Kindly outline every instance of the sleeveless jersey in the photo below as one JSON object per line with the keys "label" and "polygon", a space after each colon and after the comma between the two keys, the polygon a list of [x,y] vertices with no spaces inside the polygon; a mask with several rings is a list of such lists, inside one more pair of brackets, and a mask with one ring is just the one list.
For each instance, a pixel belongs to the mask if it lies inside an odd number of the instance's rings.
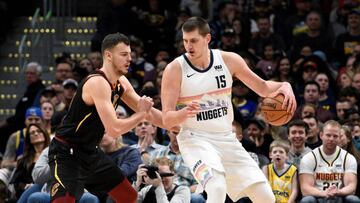
{"label": "sleeveless jersey", "polygon": [[334,159],[335,160],[326,160],[320,149],[320,146],[312,151],[312,155],[314,156],[315,160],[315,166],[314,170],[315,174],[315,186],[320,190],[326,190],[329,186],[334,185],[336,185],[339,189],[343,187],[343,179],[345,172],[345,163],[348,156],[348,152],[344,150],[337,146],[336,155]]}
{"label": "sleeveless jersey", "polygon": [[182,74],[182,78],[180,96],[177,102],[177,109],[181,109],[193,101],[199,102],[202,111],[192,118],[188,118],[182,125],[181,127],[204,132],[217,133],[231,133],[232,129],[233,111],[231,99],[232,81],[232,76],[221,55],[220,50],[210,50],[210,64],[205,70],[201,70],[195,67],[190,61],[185,54],[184,54],[176,59],[181,65]]}
{"label": "sleeveless jersey", "polygon": [[93,74],[91,74],[85,79],[81,82],[72,100],[68,111],[59,127],[58,127],[56,132],[56,136],[63,140],[70,145],[86,150],[86,149],[91,150],[96,148],[100,142],[104,134],[105,129],[99,116],[96,109],[95,105],[88,105],[83,101],[82,96],[82,90],[85,83],[90,77],[98,76],[104,77],[108,82],[112,90],[112,97],[108,99],[111,100],[113,104],[115,109],[119,103],[120,99],[124,90],[118,81],[118,83],[114,89],[111,84],[102,71],[98,70]]}
{"label": "sleeveless jersey", "polygon": [[267,166],[268,174],[268,179],[276,199],[276,203],[287,203],[291,194],[292,190],[292,181],[296,172],[297,172],[297,169],[294,165],[290,164],[285,172],[281,174],[279,174],[275,171],[274,166],[272,163]]}

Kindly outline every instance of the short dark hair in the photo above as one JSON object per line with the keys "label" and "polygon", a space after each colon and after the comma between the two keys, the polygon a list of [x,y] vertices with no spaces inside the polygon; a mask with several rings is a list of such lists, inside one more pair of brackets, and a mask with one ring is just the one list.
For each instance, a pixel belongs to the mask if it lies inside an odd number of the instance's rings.
{"label": "short dark hair", "polygon": [[125,45],[130,45],[130,41],[129,41],[128,37],[123,34],[119,33],[114,33],[112,34],[108,34],[104,39],[102,42],[101,49],[101,53],[104,54],[104,51],[107,49],[111,49],[117,45],[117,44],[122,43],[127,44]]}
{"label": "short dark hair", "polygon": [[341,99],[340,97],[337,101],[336,99],[336,103],[341,103],[348,102],[352,102],[348,99],[343,97]]}
{"label": "short dark hair", "polygon": [[319,84],[315,81],[311,80],[313,81],[307,81],[304,85],[304,91],[305,91],[306,86],[311,85],[315,85],[320,93],[320,88]]}
{"label": "short dark hair", "polygon": [[294,119],[296,120],[293,120],[288,124],[287,129],[289,135],[290,131],[290,128],[294,126],[297,126],[304,127],[306,135],[308,134],[309,128],[308,124],[303,121],[304,120],[298,119]]}
{"label": "short dark hair", "polygon": [[197,29],[198,29],[200,35],[205,36],[205,35],[210,33],[210,27],[207,21],[204,19],[200,17],[191,17],[183,24],[182,29],[183,32],[191,32]]}
{"label": "short dark hair", "polygon": [[360,96],[356,88],[351,86],[347,86],[349,87],[345,87],[340,90],[339,96],[340,98],[349,96],[354,97],[357,99]]}
{"label": "short dark hair", "polygon": [[304,117],[303,116],[302,120],[305,119],[309,119],[313,118],[316,122],[316,123],[320,123],[319,122],[316,116],[309,115]]}

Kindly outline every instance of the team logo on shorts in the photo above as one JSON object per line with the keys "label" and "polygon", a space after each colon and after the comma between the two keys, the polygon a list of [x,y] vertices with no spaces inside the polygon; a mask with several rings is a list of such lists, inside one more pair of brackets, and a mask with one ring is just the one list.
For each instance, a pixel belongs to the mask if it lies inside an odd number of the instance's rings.
{"label": "team logo on shorts", "polygon": [[52,197],[55,196],[56,192],[57,194],[58,188],[60,185],[59,183],[56,183],[52,186],[51,191],[51,195]]}
{"label": "team logo on shorts", "polygon": [[201,184],[204,189],[206,184],[213,176],[212,171],[210,167],[209,167],[204,163],[200,160],[197,162],[196,162],[193,168],[193,171],[195,179]]}

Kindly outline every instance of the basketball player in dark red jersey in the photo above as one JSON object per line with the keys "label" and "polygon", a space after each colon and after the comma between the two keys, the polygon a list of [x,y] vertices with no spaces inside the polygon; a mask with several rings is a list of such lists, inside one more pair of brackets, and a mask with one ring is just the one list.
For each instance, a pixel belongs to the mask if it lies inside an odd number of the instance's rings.
{"label": "basketball player in dark red jersey", "polygon": [[[98,147],[99,143],[103,136],[104,132],[114,137],[122,134],[132,129],[141,121],[145,118],[152,122],[154,125],[162,126],[161,112],[152,108],[153,102],[151,98],[145,96],[141,97],[137,94],[124,75],[128,70],[131,59],[131,52],[128,38],[124,35],[117,33],[106,36],[102,44],[102,54],[104,63],[101,69],[90,75],[80,83],[79,87],[72,101],[67,114],[64,118],[53,139],[49,149],[49,163],[52,177],[51,200],[56,203],[61,202],[71,203],[79,200],[85,188],[94,195],[108,193],[117,203],[134,203],[137,198],[137,194],[120,170],[111,160],[106,158],[104,154]],[[125,119],[117,119],[115,111],[120,99],[122,100],[137,113]]]}

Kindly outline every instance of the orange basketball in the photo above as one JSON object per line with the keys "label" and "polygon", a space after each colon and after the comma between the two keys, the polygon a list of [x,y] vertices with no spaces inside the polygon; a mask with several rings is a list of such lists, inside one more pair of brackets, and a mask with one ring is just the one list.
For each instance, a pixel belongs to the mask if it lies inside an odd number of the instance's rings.
{"label": "orange basketball", "polygon": [[284,100],[284,95],[280,94],[273,98],[268,97],[264,98],[264,99],[260,107],[261,114],[262,114],[266,122],[267,122],[272,125],[276,126],[280,126],[285,124],[289,122],[293,115],[290,113],[288,113],[286,109],[282,109],[282,105]]}

